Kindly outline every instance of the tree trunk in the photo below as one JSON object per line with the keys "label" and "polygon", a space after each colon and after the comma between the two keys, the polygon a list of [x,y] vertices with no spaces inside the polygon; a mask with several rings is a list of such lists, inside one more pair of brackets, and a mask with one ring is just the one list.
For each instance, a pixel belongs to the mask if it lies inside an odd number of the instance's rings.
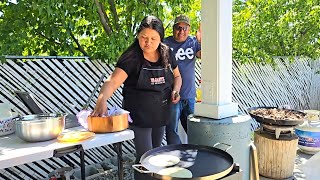
{"label": "tree trunk", "polygon": [[283,138],[281,134],[279,139],[275,139],[275,135],[265,134],[267,133],[261,133],[260,130],[256,130],[254,137],[254,144],[256,145],[258,156],[259,173],[263,176],[274,179],[283,179],[291,177],[293,175],[294,165],[296,154],[298,142],[298,137],[294,134],[288,138]]}

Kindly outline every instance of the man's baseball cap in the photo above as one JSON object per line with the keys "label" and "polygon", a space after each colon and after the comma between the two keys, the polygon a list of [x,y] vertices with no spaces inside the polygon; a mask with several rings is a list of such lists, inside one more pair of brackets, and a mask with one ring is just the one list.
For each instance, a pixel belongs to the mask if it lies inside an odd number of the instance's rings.
{"label": "man's baseball cap", "polygon": [[179,15],[175,18],[174,22],[174,26],[175,25],[179,23],[185,23],[189,25],[190,25],[190,21],[189,17],[188,17],[185,15]]}

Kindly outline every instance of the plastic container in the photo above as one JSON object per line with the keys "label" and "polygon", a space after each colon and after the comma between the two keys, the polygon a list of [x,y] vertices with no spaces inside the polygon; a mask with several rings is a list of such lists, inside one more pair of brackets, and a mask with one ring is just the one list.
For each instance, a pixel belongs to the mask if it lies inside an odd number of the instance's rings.
{"label": "plastic container", "polygon": [[7,118],[1,118],[0,121],[0,137],[3,136],[11,134],[15,132],[15,121],[13,117],[9,117]]}
{"label": "plastic container", "polygon": [[14,118],[17,117],[18,114],[14,112],[11,111],[12,106],[11,108],[10,104],[6,103],[0,103],[0,136],[3,136],[11,134],[15,132],[15,122]]}
{"label": "plastic container", "polygon": [[295,128],[295,132],[296,134],[299,138],[298,146],[302,152],[309,154],[314,154],[320,151],[320,111],[314,110],[306,110],[303,112],[307,113],[307,121],[301,125]]}

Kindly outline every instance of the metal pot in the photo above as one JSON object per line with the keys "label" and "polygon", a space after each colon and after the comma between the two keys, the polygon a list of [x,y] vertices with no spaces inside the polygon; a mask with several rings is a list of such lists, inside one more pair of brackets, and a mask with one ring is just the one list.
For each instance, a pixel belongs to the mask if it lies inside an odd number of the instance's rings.
{"label": "metal pot", "polygon": [[123,114],[119,115],[103,117],[97,117],[89,116],[87,119],[88,126],[88,130],[92,132],[99,133],[115,132],[124,130],[128,128],[129,127],[128,118],[128,114]]}
{"label": "metal pot", "polygon": [[16,124],[15,122],[16,131],[16,135],[20,138],[26,141],[31,142],[38,142],[50,140],[57,138],[64,129],[65,125],[65,114],[60,114],[53,113],[49,114],[41,114],[27,115],[16,118]]}
{"label": "metal pot", "polygon": [[[138,172],[147,174],[158,179],[167,180],[197,179],[206,180],[210,180],[219,179],[225,176],[231,172],[234,166],[233,158],[230,154],[226,152],[229,148],[225,150],[226,151],[213,147],[200,145],[186,144],[180,144],[178,145],[169,145],[156,148],[151,150],[144,153],[140,160],[140,164],[133,165],[133,168]],[[188,169],[192,174],[192,178],[184,178],[172,177],[168,175],[164,175],[158,174],[159,171],[168,167],[161,167],[155,166],[149,163],[149,159],[154,156],[159,154],[164,155],[174,155],[180,159],[179,163],[174,166]],[[148,169],[147,171],[140,169],[142,168]]]}

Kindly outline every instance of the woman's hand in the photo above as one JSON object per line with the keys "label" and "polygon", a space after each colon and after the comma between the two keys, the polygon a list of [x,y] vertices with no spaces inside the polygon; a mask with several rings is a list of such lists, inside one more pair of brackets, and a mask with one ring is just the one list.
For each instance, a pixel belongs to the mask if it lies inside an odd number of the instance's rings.
{"label": "woman's hand", "polygon": [[100,94],[96,103],[96,105],[93,111],[90,115],[91,116],[100,116],[98,117],[107,116],[108,114],[107,106],[107,102],[106,100],[103,96],[103,94]]}
{"label": "woman's hand", "polygon": [[172,97],[171,95],[172,99],[172,103],[175,104],[180,100],[180,95],[178,91],[172,91]]}
{"label": "woman's hand", "polygon": [[128,76],[125,71],[121,69],[116,67],[112,74],[110,75],[104,83],[100,90],[100,92],[97,100],[96,105],[93,111],[90,116],[100,116],[100,117],[109,115],[108,114],[107,105],[107,99],[111,97],[115,90],[121,86]]}

